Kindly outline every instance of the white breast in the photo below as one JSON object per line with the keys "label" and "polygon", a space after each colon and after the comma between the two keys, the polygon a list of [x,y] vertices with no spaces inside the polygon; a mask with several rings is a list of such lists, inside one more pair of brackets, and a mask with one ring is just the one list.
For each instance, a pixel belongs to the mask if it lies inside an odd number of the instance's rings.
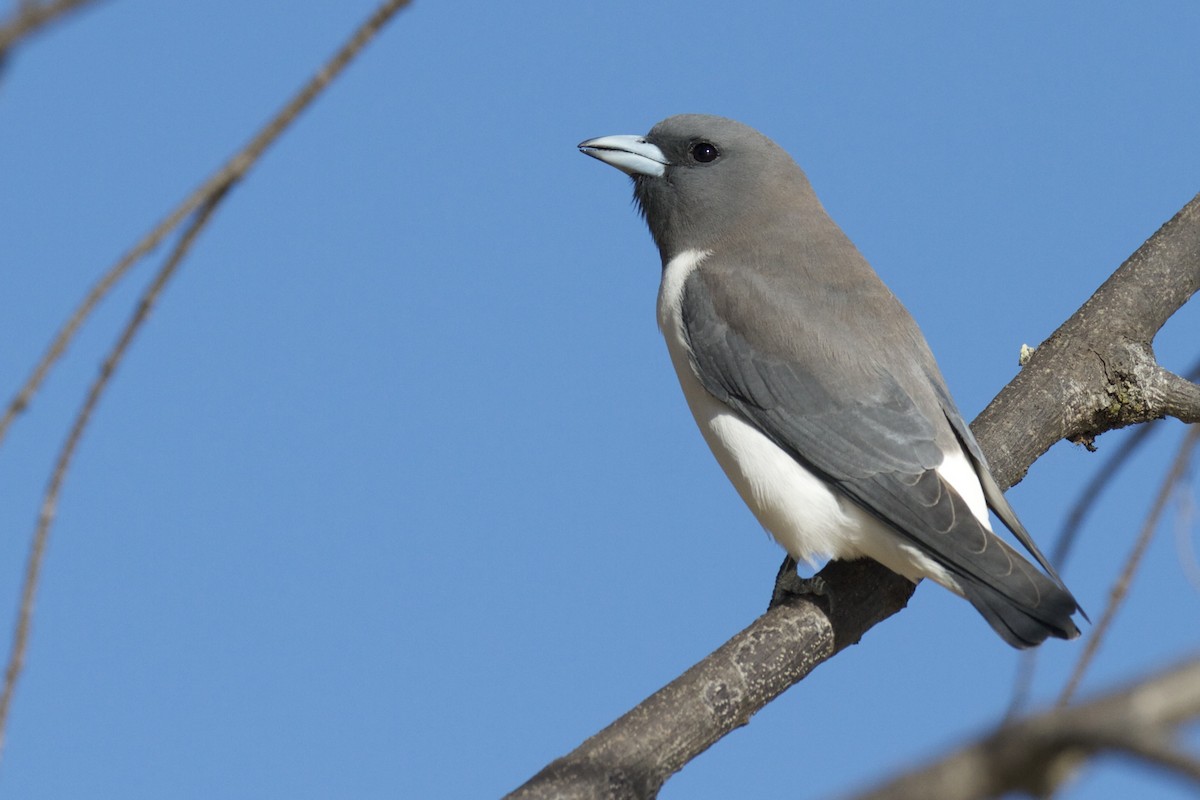
{"label": "white breast", "polygon": [[[867,555],[910,579],[930,577],[958,592],[958,587],[945,571],[856,504],[842,496],[788,455],[742,416],[707,392],[695,374],[682,328],[681,305],[684,283],[710,253],[691,249],[672,258],[664,269],[657,307],[659,325],[688,404],[705,439],[725,473],[764,528],[795,558],[813,563],[822,556],[849,560]],[[975,478],[974,488],[982,507],[983,495]]]}

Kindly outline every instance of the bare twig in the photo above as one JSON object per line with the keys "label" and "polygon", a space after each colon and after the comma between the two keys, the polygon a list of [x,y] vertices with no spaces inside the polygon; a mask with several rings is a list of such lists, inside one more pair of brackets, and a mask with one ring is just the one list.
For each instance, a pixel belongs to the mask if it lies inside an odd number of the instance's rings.
{"label": "bare twig", "polygon": [[3,749],[5,729],[12,697],[23,667],[31,628],[34,604],[46,547],[63,483],[82,436],[102,395],[134,337],[145,321],[161,293],[229,188],[228,184],[224,189],[207,199],[197,212],[160,270],[142,296],[91,386],[57,458],[41,507],[27,562],[17,623],[0,698],[0,754]]}
{"label": "bare twig", "polygon": [[0,697],[0,752],[12,699],[24,664],[32,622],[34,605],[45,552],[63,483],[83,433],[113,373],[171,277],[220,202],[245,175],[262,154],[399,10],[408,5],[408,0],[386,0],[363,22],[350,38],[288,104],[237,154],[154,228],[101,278],[57,335],[47,353],[0,421],[0,439],[16,414],[24,408],[88,314],[129,268],[192,214],[175,247],[150,283],[91,387],[60,452],[44,496],[29,552],[14,637]]}
{"label": "bare twig", "polygon": [[1102,493],[1107,489],[1130,461],[1133,456],[1159,427],[1159,421],[1153,421],[1137,428],[1122,440],[1104,465],[1096,472],[1080,494],[1070,511],[1052,552],[1051,561],[1061,572],[1069,558],[1085,521]]}
{"label": "bare twig", "polygon": [[[1093,507],[1097,498],[1111,483],[1135,453],[1160,426],[1157,420],[1138,427],[1131,434],[1124,438],[1102,467],[1092,477],[1072,506],[1057,540],[1050,560],[1062,575],[1065,571],[1065,565],[1085,519]],[[1030,649],[1019,654],[1013,690],[1005,719],[1014,718],[1027,706],[1032,689],[1039,651]]]}
{"label": "bare twig", "polygon": [[1079,705],[1051,710],[1031,717],[1006,724],[976,742],[928,766],[919,769],[858,796],[855,800],[937,800],[941,798],[976,800],[1018,791],[1044,797],[1074,772],[1081,761],[1102,752],[1120,752],[1169,769],[1184,778],[1200,783],[1200,761],[1175,749],[1172,741],[1179,726],[1200,716],[1200,658],[1128,688]]}
{"label": "bare twig", "polygon": [[[1064,573],[1069,557],[1087,516],[1095,506],[1097,498],[1107,489],[1140,448],[1159,427],[1157,420],[1138,427],[1123,439],[1104,464],[1092,477],[1072,505],[1057,539],[1050,559],[1060,573]],[[1020,653],[1014,685],[1006,717],[1014,717],[1027,705],[1033,683],[1039,650],[1028,650]],[[1197,361],[1186,374],[1187,381],[1200,381],[1200,361]]]}
{"label": "bare twig", "polygon": [[14,13],[7,20],[0,24],[0,65],[7,58],[13,46],[23,39],[42,29],[51,22],[68,12],[77,10],[96,1],[94,0],[50,0],[50,2],[21,2]]}
{"label": "bare twig", "polygon": [[1170,467],[1118,579],[1111,589],[1107,606],[1092,632],[1071,676],[1059,697],[1058,704],[1062,706],[1069,703],[1110,628],[1115,617],[1128,593],[1132,579],[1157,528],[1162,513],[1186,470],[1194,449],[1200,438],[1200,426],[1192,425],[1188,430]]}
{"label": "bare twig", "polygon": [[1200,591],[1200,561],[1197,557],[1196,547],[1192,537],[1197,517],[1195,497],[1192,492],[1181,493],[1178,510],[1175,516],[1176,522],[1175,529],[1177,549],[1181,567],[1185,577],[1196,590]]}
{"label": "bare twig", "polygon": [[410,0],[386,0],[368,17],[339,50],[277,114],[252,138],[248,144],[198,187],[101,276],[56,334],[47,350],[25,383],[10,402],[0,420],[0,444],[14,419],[27,407],[54,365],[64,353],[80,327],[97,305],[138,261],[153,249],[192,212],[215,194],[242,178],[255,164],[268,147],[279,137],[382,28],[390,18],[409,4]]}

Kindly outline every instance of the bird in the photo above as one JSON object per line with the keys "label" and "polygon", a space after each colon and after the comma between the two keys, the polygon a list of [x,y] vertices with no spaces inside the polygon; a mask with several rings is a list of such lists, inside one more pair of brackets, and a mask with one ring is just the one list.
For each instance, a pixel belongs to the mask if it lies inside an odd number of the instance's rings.
{"label": "bird", "polygon": [[[636,205],[662,258],[656,317],[686,401],[716,460],[761,525],[797,561],[873,559],[915,583],[926,577],[968,600],[1004,641],[1019,649],[1038,645],[1048,638],[1073,639],[1080,633],[1071,616],[1082,609],[1006,501],[972,432],[959,411],[918,324],[822,206],[802,169],[783,148],[757,130],[729,118],[683,113],[658,122],[647,134],[603,136],[579,143],[579,150],[631,176]],[[1039,570],[992,530],[989,508],[1043,568]]]}

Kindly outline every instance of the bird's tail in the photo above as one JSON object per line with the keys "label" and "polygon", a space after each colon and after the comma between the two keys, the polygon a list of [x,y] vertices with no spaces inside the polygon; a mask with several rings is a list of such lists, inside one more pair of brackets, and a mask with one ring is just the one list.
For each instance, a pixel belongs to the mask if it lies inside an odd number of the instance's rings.
{"label": "bird's tail", "polygon": [[1035,603],[1025,602],[1014,598],[989,583],[967,574],[954,575],[964,596],[1004,640],[1014,647],[1022,649],[1037,646],[1050,636],[1062,639],[1072,639],[1078,637],[1080,633],[1071,616],[1080,608],[1071,593],[1052,579],[1031,568],[1025,574],[1034,581],[1038,597]]}

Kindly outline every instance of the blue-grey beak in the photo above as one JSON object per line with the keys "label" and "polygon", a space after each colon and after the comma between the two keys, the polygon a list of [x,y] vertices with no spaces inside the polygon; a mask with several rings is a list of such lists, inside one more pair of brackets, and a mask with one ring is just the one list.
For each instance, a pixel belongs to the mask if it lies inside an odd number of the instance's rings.
{"label": "blue-grey beak", "polygon": [[591,139],[583,142],[578,145],[581,152],[604,162],[632,176],[642,175],[654,177],[662,177],[669,162],[659,147],[646,141],[645,137],[632,135],[614,135]]}

